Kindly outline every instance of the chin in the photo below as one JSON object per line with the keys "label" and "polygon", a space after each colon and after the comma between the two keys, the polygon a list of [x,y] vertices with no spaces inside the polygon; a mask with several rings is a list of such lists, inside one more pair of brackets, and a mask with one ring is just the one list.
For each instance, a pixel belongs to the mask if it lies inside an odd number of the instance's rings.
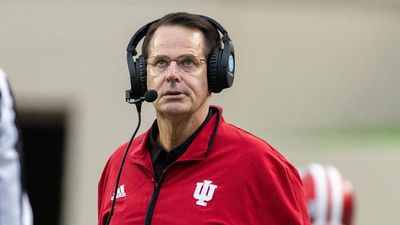
{"label": "chin", "polygon": [[157,110],[160,114],[174,116],[190,113],[190,107],[180,103],[169,103],[159,107]]}

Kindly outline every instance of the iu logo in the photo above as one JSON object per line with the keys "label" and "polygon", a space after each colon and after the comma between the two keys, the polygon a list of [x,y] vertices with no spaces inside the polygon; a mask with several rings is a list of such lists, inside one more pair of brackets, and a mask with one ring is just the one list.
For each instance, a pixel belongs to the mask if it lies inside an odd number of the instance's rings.
{"label": "iu logo", "polygon": [[194,193],[193,196],[194,198],[198,200],[196,203],[198,205],[203,206],[207,206],[207,202],[211,200],[213,196],[215,189],[219,186],[212,184],[211,185],[212,181],[206,180],[203,181],[205,182],[198,182]]}

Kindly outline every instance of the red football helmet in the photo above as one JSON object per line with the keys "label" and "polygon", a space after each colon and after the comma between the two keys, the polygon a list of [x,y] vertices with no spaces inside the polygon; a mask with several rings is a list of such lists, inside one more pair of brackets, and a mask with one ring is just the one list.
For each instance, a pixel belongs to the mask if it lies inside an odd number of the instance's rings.
{"label": "red football helmet", "polygon": [[299,172],[302,179],[306,195],[307,205],[311,222],[314,225],[351,225],[353,221],[355,202],[354,190],[350,181],[343,177],[337,169],[330,165],[323,165],[316,163],[314,163],[299,169]]}

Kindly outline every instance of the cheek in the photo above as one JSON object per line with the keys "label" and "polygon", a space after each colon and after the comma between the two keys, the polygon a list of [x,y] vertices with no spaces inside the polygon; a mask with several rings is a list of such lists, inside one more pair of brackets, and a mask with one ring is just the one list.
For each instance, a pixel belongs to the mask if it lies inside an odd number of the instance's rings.
{"label": "cheek", "polygon": [[149,75],[147,77],[147,86],[148,90],[151,89],[156,89],[156,91],[159,87],[161,83],[159,80],[160,80],[160,77],[156,77]]}
{"label": "cheek", "polygon": [[183,78],[184,82],[188,87],[190,89],[194,92],[198,94],[197,95],[201,93],[208,92],[208,84],[206,75],[203,76],[199,75],[195,75],[193,76],[189,76],[184,79]]}
{"label": "cheek", "polygon": [[196,86],[196,89],[203,91],[201,92],[205,91],[208,92],[208,85],[207,74],[206,70],[203,70],[198,73],[200,74],[196,74],[194,77],[195,81],[194,82]]}
{"label": "cheek", "polygon": [[201,80],[201,84],[202,90],[208,93],[209,88],[208,87],[208,83],[207,74],[205,74]]}

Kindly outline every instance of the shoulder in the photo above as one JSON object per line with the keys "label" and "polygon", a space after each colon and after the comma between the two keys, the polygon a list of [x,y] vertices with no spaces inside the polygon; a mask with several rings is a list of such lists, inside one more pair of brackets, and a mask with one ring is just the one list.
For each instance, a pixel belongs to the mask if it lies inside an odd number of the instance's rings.
{"label": "shoulder", "polygon": [[220,142],[222,142],[222,148],[226,148],[229,152],[229,154],[237,155],[241,159],[240,162],[249,166],[258,168],[257,171],[264,173],[269,173],[280,174],[284,177],[288,176],[297,178],[298,174],[297,170],[282,154],[266,141],[258,137],[251,133],[236,126],[223,121],[221,124]]}
{"label": "shoulder", "polygon": [[222,121],[219,127],[219,135],[216,136],[216,142],[218,147],[217,151],[224,159],[233,174],[241,174],[242,176],[235,176],[235,179],[241,179],[242,184],[250,186],[258,198],[264,199],[263,202],[274,202],[277,210],[283,215],[287,215],[288,221],[293,221],[289,224],[307,224],[307,213],[304,194],[301,180],[297,170],[285,157],[266,141],[234,125]]}
{"label": "shoulder", "polygon": [[273,148],[268,142],[261,138],[247,131],[232,124],[222,121],[219,128],[220,132],[220,140],[224,142],[224,145],[230,145],[237,146],[239,151],[243,151],[243,154],[255,154],[259,156],[261,154],[268,154],[277,155],[278,159],[282,157],[280,153]]}
{"label": "shoulder", "polygon": [[[118,170],[126,151],[129,144],[129,140],[117,147],[117,148],[110,156],[107,161],[107,162],[104,167],[103,172],[101,176],[103,177],[107,177],[110,172],[110,171],[114,171]],[[129,148],[129,152],[127,158],[129,158],[129,154],[133,151],[135,147],[141,144],[146,134],[147,133],[144,133],[134,138]]]}
{"label": "shoulder", "polygon": [[[111,155],[108,160],[106,167],[113,167],[119,166],[120,163],[123,158],[129,144],[129,141],[126,142],[122,144],[118,147],[116,149]],[[134,138],[129,148],[129,154],[130,154],[135,151],[136,151],[137,146],[139,146],[143,142],[146,135],[146,133],[143,133],[138,136]]]}

